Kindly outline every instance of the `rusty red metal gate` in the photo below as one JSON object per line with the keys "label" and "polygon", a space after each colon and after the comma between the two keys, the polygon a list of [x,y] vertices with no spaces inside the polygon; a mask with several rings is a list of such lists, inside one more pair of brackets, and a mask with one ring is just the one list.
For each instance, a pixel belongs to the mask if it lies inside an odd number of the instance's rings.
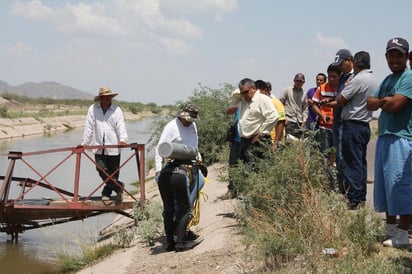
{"label": "rusty red metal gate", "polygon": [[[122,147],[122,161],[118,170],[112,174],[108,174],[108,179],[95,186],[89,191],[85,193],[80,193],[80,179],[82,160],[90,160],[89,165],[96,167],[92,149],[117,148],[117,145],[68,147],[34,152],[11,152],[0,156],[8,158],[9,164],[5,175],[0,177],[2,181],[0,192],[0,231],[11,235],[13,240],[18,240],[18,234],[28,230],[82,219],[109,212],[115,212],[133,218],[131,214],[126,211],[137,205],[142,209],[145,202],[145,146],[141,144],[130,144]],[[113,200],[109,201],[102,201],[101,196],[95,195],[115,173],[130,164],[136,166],[136,180],[139,184],[139,195],[134,195],[120,185],[124,192],[124,199],[121,203],[117,203]],[[70,189],[66,187],[59,187],[57,183],[51,181],[50,177],[61,168],[65,168],[66,161],[74,161],[73,178],[62,178],[62,180],[73,180],[73,184]],[[58,152],[63,157],[56,163],[50,163],[50,169],[42,172],[33,165],[45,155],[50,155]],[[50,192],[55,196],[51,198],[36,197],[26,198],[34,193],[37,188]],[[16,163],[22,164],[24,169],[33,174],[32,177],[14,175]],[[15,193],[14,197],[10,197],[11,189]]]}

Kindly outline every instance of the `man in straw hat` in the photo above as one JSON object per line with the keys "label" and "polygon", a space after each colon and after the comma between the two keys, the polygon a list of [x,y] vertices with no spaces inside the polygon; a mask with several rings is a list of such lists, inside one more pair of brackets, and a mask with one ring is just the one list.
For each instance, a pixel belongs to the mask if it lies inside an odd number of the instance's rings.
{"label": "man in straw hat", "polygon": [[[114,145],[125,146],[128,138],[122,110],[116,105],[112,103],[112,99],[119,93],[113,93],[108,87],[101,87],[98,95],[94,97],[95,103],[89,107],[86,119],[81,145]],[[121,202],[123,198],[123,183],[118,181],[119,173],[113,174],[120,166],[120,148],[105,148],[94,151],[95,154],[96,168],[102,180],[107,182],[102,191],[102,201],[109,201],[112,191],[117,192],[116,202]],[[107,174],[112,175],[114,180],[110,180],[106,181],[108,177]]]}

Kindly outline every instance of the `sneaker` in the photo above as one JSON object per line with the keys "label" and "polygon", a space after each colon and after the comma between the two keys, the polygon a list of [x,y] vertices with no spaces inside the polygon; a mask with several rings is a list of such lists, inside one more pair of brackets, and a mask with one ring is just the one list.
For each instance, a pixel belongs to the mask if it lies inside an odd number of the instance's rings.
{"label": "sneaker", "polygon": [[386,224],[386,235],[389,239],[393,238],[396,234],[398,230],[396,224]]}
{"label": "sneaker", "polygon": [[398,229],[398,230],[395,236],[390,239],[383,242],[383,245],[387,247],[402,248],[408,248],[409,246],[409,242],[408,231],[406,230]]}
{"label": "sneaker", "polygon": [[109,201],[112,199],[108,196],[102,196],[102,201]]}

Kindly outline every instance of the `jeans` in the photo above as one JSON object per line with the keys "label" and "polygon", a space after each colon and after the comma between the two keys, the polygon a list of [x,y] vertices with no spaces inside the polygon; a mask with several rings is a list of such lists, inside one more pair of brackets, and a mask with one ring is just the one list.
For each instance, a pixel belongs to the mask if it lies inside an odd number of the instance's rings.
{"label": "jeans", "polygon": [[347,192],[347,197],[350,202],[356,204],[366,201],[366,196],[367,166],[366,155],[367,147],[370,137],[370,130],[369,123],[365,122],[350,120],[343,121],[342,142],[342,166],[344,185]]}
{"label": "jeans", "polygon": [[332,129],[320,128],[318,133],[317,136],[320,146],[320,151],[323,153],[325,153],[325,151],[333,147],[333,133]]}
{"label": "jeans", "polygon": [[313,131],[317,129],[317,121],[309,121],[311,122],[307,122],[306,127],[307,130]]}

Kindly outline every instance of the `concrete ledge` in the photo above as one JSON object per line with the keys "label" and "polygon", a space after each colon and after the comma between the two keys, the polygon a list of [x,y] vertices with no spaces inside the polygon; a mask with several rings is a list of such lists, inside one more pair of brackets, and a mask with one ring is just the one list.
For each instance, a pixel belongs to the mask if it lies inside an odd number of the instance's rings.
{"label": "concrete ledge", "polygon": [[[68,116],[64,116],[48,117],[36,119],[32,117],[27,117],[12,119],[0,118],[0,140],[15,138],[20,138],[25,136],[38,135],[61,132],[71,129],[84,127],[86,115],[70,115]],[[125,120],[137,120],[153,116],[153,114],[149,112],[144,112],[137,114],[135,114],[124,112]]]}
{"label": "concrete ledge", "polygon": [[50,133],[54,133],[61,132],[73,128],[84,127],[85,115],[72,115],[70,116],[66,116],[50,117],[42,118],[38,120],[34,118],[30,117],[19,118],[15,119],[6,119],[4,118],[0,119],[0,140],[15,138],[19,138],[27,136],[36,135],[41,135]]}

